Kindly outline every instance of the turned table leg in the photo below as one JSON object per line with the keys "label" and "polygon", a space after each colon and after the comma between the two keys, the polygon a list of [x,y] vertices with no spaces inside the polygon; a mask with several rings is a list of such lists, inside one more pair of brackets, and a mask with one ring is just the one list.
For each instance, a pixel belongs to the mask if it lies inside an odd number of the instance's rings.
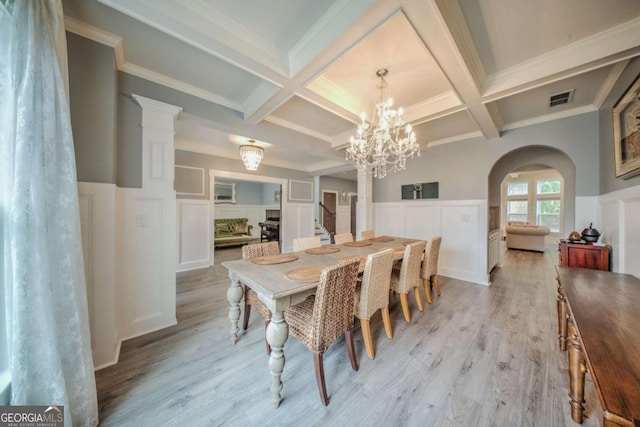
{"label": "turned table leg", "polygon": [[577,423],[582,423],[583,419],[585,378],[586,368],[584,355],[579,338],[572,320],[569,320],[568,327],[568,336],[569,342],[568,359],[570,378],[570,402],[572,419]]}
{"label": "turned table leg", "polygon": [[274,312],[267,328],[266,337],[267,341],[271,347],[271,351],[269,359],[269,367],[272,378],[271,390],[273,397],[273,403],[274,407],[278,407],[282,399],[281,391],[283,387],[281,380],[281,376],[285,363],[285,358],[283,348],[288,336],[288,326],[284,319],[282,312]]}
{"label": "turned table leg", "polygon": [[231,324],[230,332],[231,334],[231,342],[235,345],[239,336],[239,330],[238,323],[240,316],[240,306],[239,304],[243,296],[243,288],[237,279],[232,279],[227,294],[227,298],[230,304],[229,317]]}
{"label": "turned table leg", "polygon": [[567,304],[563,293],[562,286],[558,283],[557,293],[557,304],[558,326],[558,337],[559,347],[561,351],[565,351],[567,348],[567,325],[568,321],[567,308]]}

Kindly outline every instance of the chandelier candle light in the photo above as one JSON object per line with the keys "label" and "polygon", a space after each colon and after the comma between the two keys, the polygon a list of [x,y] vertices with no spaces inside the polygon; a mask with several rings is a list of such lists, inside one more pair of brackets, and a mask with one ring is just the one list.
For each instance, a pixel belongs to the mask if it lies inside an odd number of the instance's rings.
{"label": "chandelier candle light", "polygon": [[[379,69],[376,74],[382,82],[376,87],[380,89],[380,102],[375,104],[372,122],[367,124],[365,112],[360,115],[362,121],[357,127],[357,135],[350,138],[350,145],[347,149],[347,160],[352,160],[359,169],[371,168],[375,178],[384,178],[387,173],[387,163],[392,172],[405,169],[407,157],[420,156],[420,147],[416,140],[415,134],[410,124],[406,124],[402,117],[403,109],[392,110],[393,102],[391,98],[384,100],[387,83],[384,78],[388,73],[388,69]],[[376,115],[379,122],[375,123]]]}
{"label": "chandelier candle light", "polygon": [[247,170],[256,171],[263,157],[263,148],[256,145],[254,140],[248,140],[249,144],[241,145],[239,148],[241,157]]}

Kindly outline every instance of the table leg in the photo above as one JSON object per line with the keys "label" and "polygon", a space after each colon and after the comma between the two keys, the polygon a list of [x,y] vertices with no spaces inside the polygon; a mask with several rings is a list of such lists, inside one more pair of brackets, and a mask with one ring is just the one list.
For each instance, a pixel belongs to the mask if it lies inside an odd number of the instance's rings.
{"label": "table leg", "polygon": [[274,312],[267,328],[266,335],[267,341],[271,347],[271,351],[269,361],[269,367],[272,378],[271,390],[273,397],[273,401],[274,407],[278,407],[282,399],[281,391],[283,387],[281,380],[281,376],[285,363],[285,357],[283,348],[289,333],[287,324],[284,319],[282,312]]}
{"label": "table leg", "polygon": [[577,423],[582,423],[583,419],[585,378],[586,368],[584,355],[579,338],[572,320],[568,322],[568,334],[569,344],[568,359],[570,378],[570,402],[572,419]]}
{"label": "table leg", "polygon": [[565,351],[567,348],[567,324],[568,320],[567,309],[567,304],[563,293],[562,286],[558,283],[557,293],[557,304],[558,326],[558,337],[559,347],[561,351]]}
{"label": "table leg", "polygon": [[232,279],[227,294],[227,298],[230,304],[229,317],[231,324],[230,332],[231,334],[231,342],[235,345],[239,336],[239,330],[238,323],[240,316],[240,308],[239,304],[243,296],[243,288],[238,279]]}

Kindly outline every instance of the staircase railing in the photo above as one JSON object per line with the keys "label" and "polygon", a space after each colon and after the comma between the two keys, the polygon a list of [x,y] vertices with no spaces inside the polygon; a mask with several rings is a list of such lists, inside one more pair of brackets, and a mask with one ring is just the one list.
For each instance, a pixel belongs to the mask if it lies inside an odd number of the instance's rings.
{"label": "staircase railing", "polygon": [[326,205],[325,205],[321,202],[319,202],[319,204],[323,209],[324,211],[328,213],[329,217],[332,219],[336,219],[336,214],[335,212],[331,212]]}

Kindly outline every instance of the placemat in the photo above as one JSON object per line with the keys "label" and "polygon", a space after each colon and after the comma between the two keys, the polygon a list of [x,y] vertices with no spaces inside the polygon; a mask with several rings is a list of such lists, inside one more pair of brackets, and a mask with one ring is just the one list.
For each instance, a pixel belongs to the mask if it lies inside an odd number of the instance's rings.
{"label": "placemat", "polygon": [[294,261],[300,258],[296,255],[292,254],[276,254],[278,255],[273,255],[254,258],[251,260],[254,264],[265,265],[270,265],[284,263]]}
{"label": "placemat", "polygon": [[377,242],[390,242],[394,240],[392,237],[386,236],[379,236],[381,237],[376,237],[370,240]]}
{"label": "placemat", "polygon": [[372,245],[371,241],[367,240],[361,240],[363,241],[358,241],[348,242],[344,243],[344,246],[355,247],[361,247],[368,246]]}
{"label": "placemat", "polygon": [[322,246],[320,247],[312,248],[305,250],[305,253],[312,254],[328,254],[337,252],[341,251],[339,250],[341,249],[335,246]]}
{"label": "placemat", "polygon": [[318,266],[310,266],[306,267],[302,267],[294,269],[288,271],[283,273],[285,277],[289,280],[296,282],[316,282],[320,280],[320,276],[322,271],[322,267]]}

